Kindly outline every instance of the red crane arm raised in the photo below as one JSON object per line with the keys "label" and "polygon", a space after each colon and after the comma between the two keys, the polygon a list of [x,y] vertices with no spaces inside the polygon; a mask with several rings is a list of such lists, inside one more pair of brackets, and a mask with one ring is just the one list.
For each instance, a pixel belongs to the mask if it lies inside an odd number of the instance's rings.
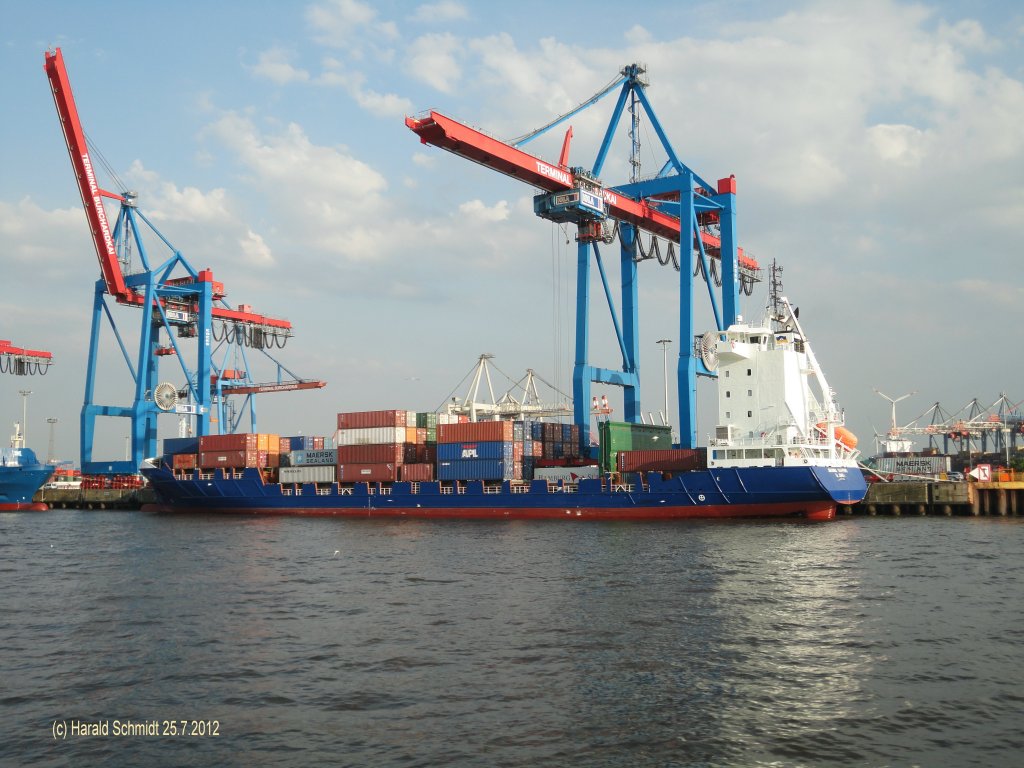
{"label": "red crane arm raised", "polygon": [[[100,188],[97,183],[84,132],[79,116],[61,50],[57,48],[53,53],[46,51],[44,65],[60,121],[107,291],[120,304],[142,307],[145,302],[144,296],[127,285],[117,254],[110,227],[101,198],[106,197],[125,203],[123,196]],[[212,307],[212,316],[225,321],[279,329],[292,329],[290,321],[254,313],[246,304],[245,308],[233,309],[217,306]],[[196,278],[178,278],[166,281],[168,285],[185,284],[201,281],[213,282],[211,271],[205,270]],[[223,284],[214,282],[214,298],[219,300],[224,294]]]}
{"label": "red crane arm raised", "polygon": [[121,270],[106,214],[101,200],[103,196],[124,201],[120,195],[102,190],[98,186],[60,48],[53,53],[47,52],[45,56],[44,69],[49,80],[55,104],[61,123],[66,143],[104,280],[109,294],[119,301],[130,301],[133,292],[128,288]]}
{"label": "red crane arm raised", "polygon": [[[406,117],[405,124],[419,136],[422,143],[436,146],[549,192],[569,190],[575,187],[575,176],[567,167],[551,164],[435,111],[431,111],[425,118]],[[679,219],[656,209],[646,203],[604,188],[603,197],[610,216],[672,241],[678,241],[680,230]],[[719,250],[721,246],[720,238],[702,231],[701,238],[705,246]],[[743,254],[740,249],[739,259],[741,266],[754,270],[758,268],[757,262]]]}

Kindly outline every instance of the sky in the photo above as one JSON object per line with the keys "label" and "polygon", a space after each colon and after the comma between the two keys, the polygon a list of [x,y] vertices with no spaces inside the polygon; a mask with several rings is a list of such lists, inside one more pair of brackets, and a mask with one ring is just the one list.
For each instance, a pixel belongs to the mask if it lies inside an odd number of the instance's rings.
{"label": "sky", "polygon": [[[55,2],[33,4],[0,2],[0,261],[0,338],[53,353],[55,362],[46,377],[0,378],[0,419],[7,429],[28,409],[28,441],[44,456],[52,433],[56,457],[77,460],[93,294],[99,269],[43,68],[45,50],[61,47],[86,134],[160,233],[197,269],[211,268],[231,301],[292,322],[296,334],[275,357],[298,377],[327,380],[322,390],[265,395],[257,402],[259,431],[330,435],[338,411],[402,408],[429,412],[467,391],[465,379],[482,353],[492,354],[498,395],[530,369],[565,393],[571,393],[575,300],[575,232],[534,216],[532,187],[420,142],[403,120],[433,108],[504,140],[520,136],[587,100],[633,62],[647,66],[649,99],[679,158],[706,180],[737,176],[738,242],[765,267],[775,260],[824,371],[866,453],[890,422],[891,408],[874,390],[900,397],[896,420],[906,424],[936,404],[954,413],[976,398],[985,408],[1004,394],[1015,404],[1024,399],[1022,246],[1024,231],[1024,9],[1014,2],[802,2],[488,3],[451,0],[424,3],[345,0],[144,4]],[[639,264],[641,409],[656,414],[665,399],[663,337],[669,345],[670,411],[675,422],[674,367],[678,350],[678,279],[670,266]],[[591,166],[613,108],[609,97],[574,118],[571,165]],[[96,402],[129,404],[132,377],[105,329]],[[592,285],[592,365],[620,367],[600,286]],[[123,419],[102,419],[95,458],[122,458],[128,427]],[[622,123],[601,179],[609,186],[629,181],[627,124]],[[648,120],[640,128],[642,173],[654,174],[664,158]],[[714,426],[713,383],[701,380],[700,442]],[[131,349],[138,332],[138,311],[114,307],[111,312]],[[526,147],[556,162],[564,127]],[[745,317],[760,317],[767,297],[765,281],[742,304]],[[706,294],[697,293],[697,326],[713,328]],[[276,377],[274,363],[248,360],[258,382]],[[618,247],[602,251],[615,286]],[[160,379],[182,384],[180,369],[165,363]],[[161,437],[177,432],[174,417],[161,421]],[[621,416],[621,395],[608,389],[608,398]],[[100,176],[100,186],[119,191],[114,178]]]}

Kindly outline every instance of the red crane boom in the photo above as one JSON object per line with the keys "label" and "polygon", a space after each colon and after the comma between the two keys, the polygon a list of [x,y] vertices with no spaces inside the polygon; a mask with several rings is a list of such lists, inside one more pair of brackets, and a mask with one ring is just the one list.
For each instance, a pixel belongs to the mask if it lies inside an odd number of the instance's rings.
{"label": "red crane boom", "polygon": [[[126,284],[102,199],[104,197],[126,203],[124,196],[100,188],[96,180],[94,169],[61,51],[58,47],[53,53],[45,52],[44,70],[48,78],[90,230],[92,239],[108,294],[121,304],[139,306],[144,305],[144,297]],[[211,311],[213,317],[229,322],[287,330],[291,329],[291,321],[214,305]],[[168,284],[195,282],[215,282],[216,299],[223,296],[223,284],[214,281],[211,270],[203,270],[194,281],[189,278],[169,279]]]}
{"label": "red crane boom", "polygon": [[[575,175],[566,165],[554,165],[435,111],[430,111],[427,116],[420,118],[406,117],[405,124],[420,137],[421,143],[433,145],[549,192],[559,192],[573,189],[576,185]],[[602,193],[609,216],[672,241],[678,241],[680,234],[679,219],[652,207],[642,200],[637,200],[610,189],[603,189]],[[706,248],[721,250],[720,238],[702,231],[701,238]],[[759,269],[756,261],[744,255],[741,248],[738,258],[741,267],[753,271]]]}

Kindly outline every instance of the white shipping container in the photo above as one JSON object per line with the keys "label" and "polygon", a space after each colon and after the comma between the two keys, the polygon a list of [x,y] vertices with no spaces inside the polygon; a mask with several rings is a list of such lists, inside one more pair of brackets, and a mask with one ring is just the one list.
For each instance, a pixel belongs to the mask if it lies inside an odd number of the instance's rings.
{"label": "white shipping container", "polygon": [[375,445],[386,444],[395,445],[405,442],[406,432],[406,427],[373,427],[369,428],[338,429],[335,436],[337,447],[359,445]]}
{"label": "white shipping container", "polygon": [[939,456],[901,456],[881,457],[877,459],[876,471],[882,474],[929,475],[935,475],[950,472],[951,456]]}
{"label": "white shipping container", "polygon": [[326,483],[335,481],[336,466],[310,465],[292,467],[283,467],[279,469],[279,482],[284,483]]}
{"label": "white shipping container", "polygon": [[534,469],[534,479],[543,479],[553,483],[561,480],[568,483],[574,483],[581,479],[595,479],[599,477],[599,469],[597,465],[590,465],[578,467],[543,467]]}

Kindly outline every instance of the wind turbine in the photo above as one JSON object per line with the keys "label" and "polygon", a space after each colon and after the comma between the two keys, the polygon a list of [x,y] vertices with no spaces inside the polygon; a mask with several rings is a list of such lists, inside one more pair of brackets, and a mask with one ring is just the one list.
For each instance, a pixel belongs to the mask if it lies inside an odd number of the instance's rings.
{"label": "wind turbine", "polygon": [[911,445],[911,441],[901,438],[896,419],[896,403],[905,399],[917,393],[917,389],[911,392],[896,398],[892,398],[876,388],[872,388],[874,392],[891,403],[891,426],[888,435],[888,439],[885,443],[888,452],[895,446],[897,452],[909,452]]}

